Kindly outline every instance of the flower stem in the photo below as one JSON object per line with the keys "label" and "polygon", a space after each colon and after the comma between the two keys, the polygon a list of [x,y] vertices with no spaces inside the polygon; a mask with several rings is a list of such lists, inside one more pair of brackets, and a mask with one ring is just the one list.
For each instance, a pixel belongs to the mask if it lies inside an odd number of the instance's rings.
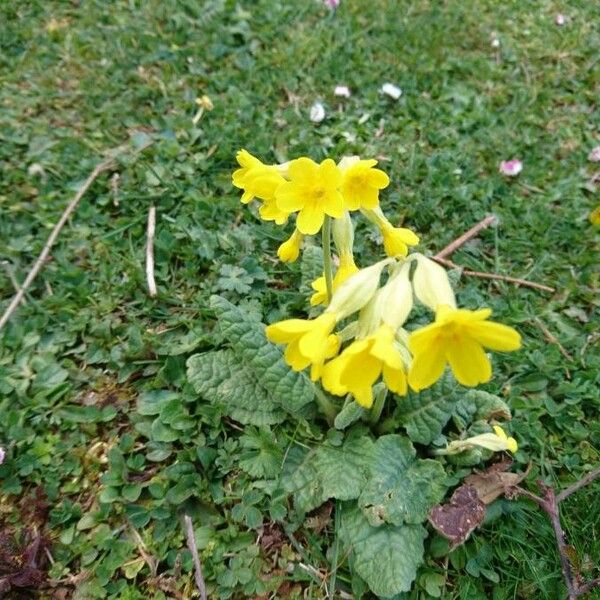
{"label": "flower stem", "polygon": [[318,385],[314,385],[315,399],[320,408],[329,424],[329,425],[333,425],[336,416],[338,411],[336,407],[329,399],[324,392],[320,389]]}
{"label": "flower stem", "polygon": [[372,424],[376,424],[379,420],[381,416],[387,395],[388,388],[384,387],[376,391],[374,401],[369,418],[369,422]]}
{"label": "flower stem", "polygon": [[326,285],[327,297],[328,304],[331,300],[333,292],[333,275],[331,249],[331,217],[327,215],[325,216],[322,228],[322,238],[323,260],[324,274]]}

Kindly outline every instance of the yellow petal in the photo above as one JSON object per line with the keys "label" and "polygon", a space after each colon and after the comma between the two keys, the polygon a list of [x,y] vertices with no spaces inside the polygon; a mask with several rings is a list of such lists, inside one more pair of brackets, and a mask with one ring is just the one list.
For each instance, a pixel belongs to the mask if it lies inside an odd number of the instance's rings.
{"label": "yellow petal", "polygon": [[274,343],[289,343],[310,329],[310,321],[299,319],[287,319],[267,326],[265,331],[268,340]]}
{"label": "yellow petal", "polygon": [[386,364],[384,364],[383,371],[383,379],[388,388],[393,392],[402,395],[406,395],[407,391],[407,378],[403,368],[398,369],[392,368]]}
{"label": "yellow petal", "polygon": [[448,344],[447,357],[455,377],[459,383],[466,386],[473,387],[481,383],[485,383],[491,379],[492,371],[490,362],[482,347],[475,341],[464,337]]}
{"label": "yellow petal", "polygon": [[368,170],[367,177],[368,185],[377,189],[382,189],[386,188],[390,184],[390,180],[387,174],[383,171],[379,169],[374,169],[372,168]]}
{"label": "yellow petal", "polygon": [[368,409],[372,407],[373,399],[372,389],[369,385],[369,387],[362,387],[351,390],[356,402],[361,406]]}
{"label": "yellow petal", "polygon": [[348,359],[342,355],[341,355],[324,365],[321,382],[324,388],[332,394],[340,396],[344,395],[349,392],[346,387],[342,385],[340,379],[341,373],[345,366]]}
{"label": "yellow petal", "polygon": [[321,162],[319,166],[319,175],[326,187],[335,189],[340,186],[342,179],[342,175],[340,170],[336,164],[332,159],[328,158]]}
{"label": "yellow petal", "polygon": [[301,194],[300,194],[297,186],[290,182],[285,182],[275,191],[275,196],[277,207],[282,211],[290,213],[300,210],[304,205],[305,201]]}
{"label": "yellow petal", "polygon": [[312,159],[305,157],[300,157],[300,158],[293,160],[289,163],[288,170],[289,177],[293,180],[314,180],[318,175],[318,166]]}
{"label": "yellow petal", "polygon": [[469,334],[483,346],[492,350],[499,351],[513,351],[519,349],[521,345],[521,335],[513,328],[499,323],[487,321],[472,322],[468,326]]}
{"label": "yellow petal", "polygon": [[315,203],[308,203],[298,213],[296,225],[300,232],[306,235],[315,235],[320,229],[324,220],[324,213],[322,208]]}
{"label": "yellow petal", "polygon": [[494,424],[493,429],[496,435],[500,438],[507,441],[508,437],[507,435],[504,431],[501,426],[495,425]]}
{"label": "yellow petal", "polygon": [[289,366],[296,371],[302,371],[310,365],[310,360],[302,355],[299,350],[298,343],[297,339],[290,343],[286,348],[284,355],[284,359]]}
{"label": "yellow petal", "polygon": [[411,365],[408,375],[408,382],[411,388],[417,392],[427,388],[434,384],[442,375],[446,364],[445,349],[444,345],[441,344],[431,347],[430,351],[421,353],[415,356]]}
{"label": "yellow petal", "polygon": [[518,444],[515,438],[511,437],[510,437],[506,440],[507,444],[507,448],[510,452],[514,454],[518,451]]}

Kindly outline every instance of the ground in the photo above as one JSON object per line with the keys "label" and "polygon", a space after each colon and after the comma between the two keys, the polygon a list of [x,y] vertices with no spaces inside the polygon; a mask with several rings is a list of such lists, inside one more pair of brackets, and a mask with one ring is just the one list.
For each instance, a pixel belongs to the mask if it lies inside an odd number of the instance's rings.
{"label": "ground", "polygon": [[[292,533],[287,507],[272,496],[273,487],[253,460],[266,432],[240,426],[199,400],[185,377],[188,356],[223,345],[208,298],[217,293],[268,323],[306,308],[297,291],[301,269],[276,262],[273,251],[289,232],[263,222],[241,204],[230,180],[236,150],[243,147],[273,163],[306,154],[316,159],[353,154],[377,157],[393,181],[382,202],[392,221],[419,231],[422,252],[435,252],[489,213],[499,221],[452,257],[469,268],[527,278],[556,288],[555,294],[463,276],[459,296],[464,306],[490,305],[498,319],[517,327],[525,338],[524,350],[498,359],[495,378],[485,389],[501,394],[514,412],[510,430],[518,438],[517,469],[531,464],[528,487],[539,477],[563,488],[599,463],[598,236],[587,217],[597,203],[598,166],[586,158],[600,139],[598,119],[600,6],[592,1],[543,2],[343,0],[336,12],[315,1],[71,1],[2,2],[0,48],[0,307],[6,306],[71,196],[107,151],[133,138],[133,145],[153,144],[141,153],[124,152],[113,170],[96,181],[61,234],[48,262],[0,339],[0,444],[8,454],[0,470],[0,522],[5,536],[47,512],[48,583],[38,597],[109,598],[182,597],[193,592],[192,565],[179,516],[190,510],[201,524],[196,532],[209,590],[215,598],[258,597],[276,582],[277,597],[322,597],[330,571],[335,528],[329,505]],[[446,558],[431,558],[419,576],[413,597],[559,599],[564,589],[551,529],[544,516],[526,501],[500,500],[466,545]],[[597,483],[575,494],[564,506],[564,528],[588,571],[600,558],[600,487]],[[149,205],[157,206],[156,264],[157,298],[148,297],[143,263]],[[308,441],[321,433],[286,423],[274,427],[281,439]],[[523,173],[510,179],[498,173],[499,162],[513,157],[523,160]],[[317,126],[308,119],[311,105],[319,99],[326,107],[327,118]],[[365,262],[375,255],[376,244],[364,231],[358,249]],[[337,569],[337,582],[348,590],[351,578],[344,555]],[[201,95],[208,95],[215,107],[193,123]],[[154,420],[152,402],[171,402],[172,414]],[[388,81],[404,92],[397,102],[378,91]],[[349,100],[332,96],[337,84],[350,86]]]}

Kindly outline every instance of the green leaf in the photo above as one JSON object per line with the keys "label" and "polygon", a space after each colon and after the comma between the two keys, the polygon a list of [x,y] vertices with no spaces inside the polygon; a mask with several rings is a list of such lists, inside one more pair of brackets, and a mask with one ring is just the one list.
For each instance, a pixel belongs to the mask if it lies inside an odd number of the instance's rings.
{"label": "green leaf", "polygon": [[140,393],[137,402],[137,410],[140,415],[153,416],[160,414],[161,410],[171,401],[179,398],[179,395],[169,390],[151,390]]}
{"label": "green leaf", "polygon": [[237,369],[240,363],[253,372],[267,392],[287,411],[298,414],[303,407],[314,399],[314,386],[305,374],[295,372],[284,362],[282,350],[266,340],[264,324],[248,317],[247,313],[241,310],[223,298],[216,296],[211,296],[211,305],[217,315],[219,327],[224,338],[228,340],[238,360]]}
{"label": "green leaf", "polygon": [[362,512],[356,506],[344,507],[341,520],[340,537],[347,551],[352,551],[352,568],[366,582],[373,593],[380,597],[387,598],[409,590],[416,576],[417,569],[423,561],[423,542],[427,534],[425,528],[420,525],[397,525],[385,524],[378,527],[371,526]]}
{"label": "green leaf", "polygon": [[296,508],[304,512],[312,510],[330,498],[344,500],[357,499],[368,480],[370,463],[373,461],[374,445],[369,437],[355,437],[347,439],[341,447],[326,444],[308,452],[293,448],[288,455],[282,479],[284,489],[293,495]]}
{"label": "green leaf", "polygon": [[223,350],[191,356],[187,363],[187,372],[188,378],[195,390],[209,401],[221,404],[227,414],[237,421],[244,424],[265,425],[282,422],[285,417],[285,413],[263,384],[261,373],[257,373],[239,360],[232,350]]}
{"label": "green leaf", "polygon": [[398,435],[388,435],[379,438],[375,444],[375,456],[370,468],[370,477],[359,499],[359,505],[371,524],[376,526],[385,522],[397,525],[404,523],[418,524],[426,520],[430,508],[441,501],[447,488],[444,468],[438,461],[427,459],[417,459],[415,450],[408,438]]}
{"label": "green leaf", "polygon": [[510,410],[506,403],[498,396],[481,390],[472,389],[466,390],[455,406],[453,419],[459,429],[464,430],[474,421],[481,420],[488,420],[492,418],[506,420],[511,420],[511,415]]}
{"label": "green leaf", "polygon": [[401,422],[410,438],[414,442],[428,445],[440,436],[444,427],[452,416],[453,402],[451,396],[442,394],[439,386],[435,386],[430,389],[415,393],[410,392],[407,396],[400,398],[398,402],[401,416]]}
{"label": "green leaf", "polygon": [[366,412],[366,410],[354,401],[351,401],[338,413],[334,421],[334,425],[336,429],[343,430],[347,428],[362,417]]}

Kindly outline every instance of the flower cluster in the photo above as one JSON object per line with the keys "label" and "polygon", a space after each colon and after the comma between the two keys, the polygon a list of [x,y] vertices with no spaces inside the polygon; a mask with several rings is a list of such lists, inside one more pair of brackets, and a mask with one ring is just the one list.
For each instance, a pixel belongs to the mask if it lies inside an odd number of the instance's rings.
{"label": "flower cluster", "polygon": [[[389,177],[376,167],[376,161],[345,157],[337,164],[330,158],[318,164],[305,156],[281,165],[266,165],[242,149],[236,157],[241,167],[233,174],[233,184],[243,190],[242,202],[246,203],[255,198],[262,202],[259,211],[262,218],[284,224],[295,214],[295,229],[291,237],[279,247],[278,257],[285,262],[298,259],[304,236],[312,235],[323,229],[324,275],[313,282],[312,305],[324,305],[324,311],[315,319],[289,319],[267,326],[266,333],[269,341],[286,345],[285,360],[297,372],[310,367],[311,380],[320,382],[329,393],[340,396],[350,395],[363,407],[370,408],[373,403],[373,386],[381,379],[390,391],[405,395],[409,388],[417,392],[433,385],[449,366],[458,382],[468,387],[490,381],[492,369],[486,350],[512,351],[521,347],[520,335],[512,328],[489,320],[491,309],[473,310],[457,307],[454,292],[444,268],[419,252],[408,253],[409,247],[418,244],[419,238],[410,229],[395,228],[379,208],[379,193],[389,185]],[[359,270],[353,255],[354,227],[350,214],[358,210],[380,230],[387,258]],[[410,330],[406,326],[416,301],[434,313],[433,322]],[[330,225],[340,265],[334,275],[328,250]]]}

